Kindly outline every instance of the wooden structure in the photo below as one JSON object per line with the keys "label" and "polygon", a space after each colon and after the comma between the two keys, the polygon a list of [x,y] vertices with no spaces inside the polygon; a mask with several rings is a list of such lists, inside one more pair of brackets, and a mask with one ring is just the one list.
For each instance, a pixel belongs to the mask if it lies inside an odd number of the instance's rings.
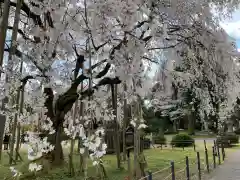
{"label": "wooden structure", "polygon": [[[114,137],[115,129],[113,128],[107,128],[106,131],[105,138],[105,142],[107,145],[107,154],[111,154],[115,152],[114,143]],[[126,130],[125,136],[126,140],[126,147],[128,148],[133,147],[134,141],[134,128],[132,127],[128,127]],[[121,130],[119,130],[120,147],[120,152],[123,152],[123,131]]]}
{"label": "wooden structure", "polygon": [[[114,129],[107,129],[106,131],[105,138],[105,142],[107,145],[107,154],[111,154],[115,153],[114,142]],[[126,144],[126,148],[132,150],[134,146],[134,127],[130,126],[129,125],[125,132]],[[142,150],[145,149],[149,149],[150,147],[150,139],[146,139],[142,137],[140,137],[140,146]],[[119,131],[120,145],[120,152],[123,152],[123,130]]]}

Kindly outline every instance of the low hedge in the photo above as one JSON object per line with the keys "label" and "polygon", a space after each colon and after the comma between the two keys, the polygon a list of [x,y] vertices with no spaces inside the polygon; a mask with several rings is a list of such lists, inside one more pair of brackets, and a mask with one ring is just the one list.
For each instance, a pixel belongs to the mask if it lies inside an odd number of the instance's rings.
{"label": "low hedge", "polygon": [[194,144],[194,140],[190,135],[183,133],[179,134],[178,134],[174,136],[173,137],[171,142],[171,146],[172,145],[176,147],[186,147],[193,146]]}

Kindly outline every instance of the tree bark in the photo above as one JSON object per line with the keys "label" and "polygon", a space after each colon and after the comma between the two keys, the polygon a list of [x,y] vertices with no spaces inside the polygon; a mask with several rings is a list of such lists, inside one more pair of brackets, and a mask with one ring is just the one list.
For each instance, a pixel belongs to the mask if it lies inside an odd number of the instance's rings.
{"label": "tree bark", "polygon": [[[55,108],[53,108],[53,97],[54,99],[53,90],[50,88],[44,88],[44,93],[46,94],[47,98],[45,102],[45,106],[47,109],[46,115],[50,118],[53,123],[53,126],[56,132],[55,135],[54,141],[50,142],[54,145],[55,145],[55,149],[53,153],[51,154],[56,166],[56,162],[60,162],[59,163],[59,165],[63,163],[63,159],[61,141],[62,141],[61,136],[65,114],[70,111],[73,105],[78,98],[78,94],[76,93],[78,85],[78,84],[82,82],[82,81],[78,80],[80,81],[78,82],[73,83],[69,90],[67,90],[64,94],[59,97],[56,103]],[[103,83],[103,84],[108,83],[108,80],[112,80],[107,78],[107,81]],[[114,85],[114,83],[110,83],[108,84]],[[92,91],[90,95],[93,93]],[[56,113],[53,112],[55,111]]]}
{"label": "tree bark", "polygon": [[[75,139],[72,138],[71,141],[70,151],[69,158],[69,172],[71,176],[74,176],[75,174],[74,166],[73,161],[73,155],[74,151]],[[77,113],[78,101],[76,101],[75,104],[72,116],[73,116],[73,124],[71,125],[75,126],[76,124],[75,125],[76,117]]]}
{"label": "tree bark", "polygon": [[[18,122],[17,129],[17,136],[16,149],[15,160],[17,161],[19,156],[19,152],[18,154],[20,148],[21,140],[21,126],[20,122]],[[20,102],[19,113],[21,114],[23,113],[24,97],[24,86],[21,90],[21,95]],[[21,67],[20,68],[22,74],[23,60],[21,63]]]}
{"label": "tree bark", "polygon": [[[11,43],[11,47],[8,60],[7,67],[7,73],[9,73],[11,72],[13,67],[12,56],[16,54],[15,53],[17,46],[16,42],[17,40],[18,27],[20,19],[20,13],[22,2],[22,0],[18,0],[17,2],[15,14],[14,21],[13,29],[12,34]],[[12,138],[10,146],[10,157],[9,162],[10,166],[12,164],[13,154],[15,142],[17,125],[18,117],[18,113],[15,113],[14,118],[12,134]],[[19,88],[18,87],[17,92],[16,107],[16,111],[18,111],[19,107],[19,102],[21,89]],[[6,74],[6,83],[8,83],[8,75],[10,74]],[[2,29],[1,31],[3,31],[0,33],[6,33],[6,29]],[[20,72],[22,72],[22,63],[21,65]],[[8,24],[8,22],[6,22],[6,27]],[[9,6],[11,5],[9,4],[8,4]],[[8,7],[7,7],[5,8],[10,8]],[[10,1],[9,2],[10,4]]]}
{"label": "tree bark", "polygon": [[53,165],[58,166],[63,164],[64,160],[63,149],[61,143],[62,139],[61,141],[61,135],[63,131],[61,130],[63,130],[62,125],[60,126],[55,129],[57,131],[54,134],[54,138],[52,142],[52,144],[53,144],[55,148],[54,149],[51,153],[51,160]]}
{"label": "tree bark", "polygon": [[[16,112],[15,111],[14,118],[12,132],[10,143],[10,147],[9,160],[9,165],[12,165],[13,162],[12,161],[13,159],[14,149],[16,134],[17,123],[18,117],[18,113]],[[16,110],[17,112],[18,110],[19,102],[20,94],[20,90],[18,89],[17,95]]]}
{"label": "tree bark", "polygon": [[127,87],[126,82],[123,84],[124,88],[124,114],[123,125],[123,129],[122,127],[123,131],[122,133],[123,143],[123,160],[126,161],[126,154],[127,156],[126,149],[126,135],[125,137],[126,131],[127,126],[126,128],[126,126],[128,118],[128,114],[127,103],[127,99],[126,95],[127,91]]}
{"label": "tree bark", "polygon": [[230,120],[228,120],[227,125],[227,132],[229,133],[233,133],[233,122]]}
{"label": "tree bark", "polygon": [[190,135],[194,135],[194,118],[191,111],[190,113],[189,111],[188,118],[188,134]]}
{"label": "tree bark", "polygon": [[[2,67],[3,60],[4,50],[6,35],[8,25],[8,21],[10,6],[10,0],[5,0],[4,3],[4,10],[2,20],[0,27],[0,67]],[[0,73],[0,78],[1,76],[1,71]]]}
{"label": "tree bark", "polygon": [[176,133],[177,131],[177,120],[173,120],[173,132]]}
{"label": "tree bark", "polygon": [[204,131],[208,131],[207,132],[209,131],[208,124],[208,122],[206,121],[203,122],[204,124],[203,128],[204,126]]}
{"label": "tree bark", "polygon": [[117,168],[120,169],[121,167],[120,149],[119,134],[119,124],[117,118],[117,85],[111,85],[112,99],[112,103],[113,111],[115,116],[114,119],[115,129],[114,142],[115,150],[117,161]]}
{"label": "tree bark", "polygon": [[[80,154],[80,160],[79,158],[80,162],[79,169],[80,173],[82,173],[84,169],[85,165],[84,167],[84,159],[85,161],[84,155],[80,153],[80,148],[82,148],[82,140],[83,139],[79,138],[78,147],[78,151]],[[83,117],[84,109],[84,102],[82,101],[80,101],[79,117],[80,120],[80,117]],[[83,92],[84,86],[83,82],[82,84],[81,82],[81,92]],[[81,119],[81,124],[85,124],[84,123]],[[83,67],[82,69],[84,69],[84,64]]]}
{"label": "tree bark", "polygon": [[134,171],[135,177],[136,179],[140,179],[141,177],[141,172],[139,167],[139,163],[140,147],[140,129],[139,131],[138,127],[140,123],[140,121],[139,121],[141,117],[141,109],[140,102],[138,99],[134,107],[135,111],[134,115],[137,119],[136,126],[135,124],[134,131]]}

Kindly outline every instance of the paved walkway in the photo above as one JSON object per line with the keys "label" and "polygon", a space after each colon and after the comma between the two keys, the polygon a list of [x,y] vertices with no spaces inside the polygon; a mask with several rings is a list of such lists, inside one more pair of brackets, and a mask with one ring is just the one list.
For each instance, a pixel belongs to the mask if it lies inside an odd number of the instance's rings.
{"label": "paved walkway", "polygon": [[211,180],[240,180],[240,150],[237,150],[237,151],[230,153],[232,154],[227,154],[228,156],[224,163],[215,170],[212,175],[210,179]]}

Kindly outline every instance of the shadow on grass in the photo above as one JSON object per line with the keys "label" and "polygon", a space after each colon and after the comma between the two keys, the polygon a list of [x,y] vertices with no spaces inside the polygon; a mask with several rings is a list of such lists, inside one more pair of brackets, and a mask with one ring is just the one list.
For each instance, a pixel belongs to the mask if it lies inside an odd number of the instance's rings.
{"label": "shadow on grass", "polygon": [[[154,149],[145,150],[144,153],[147,163],[146,171],[155,172],[170,166],[170,162],[173,161],[176,163],[176,170],[181,169],[185,166],[185,159],[187,155],[191,163],[195,163],[196,159],[196,152],[194,152],[193,147],[188,147],[183,150],[182,148],[166,149],[161,150],[160,148]],[[20,152],[23,157],[24,161],[23,163],[19,163],[16,167],[19,171],[23,173],[22,179],[30,180],[36,180],[34,179],[41,180],[70,180],[83,179],[81,174],[79,172],[79,155],[75,154],[74,157],[74,167],[76,171],[76,177],[70,177],[68,171],[68,160],[67,156],[68,152],[66,149],[65,155],[66,155],[65,159],[66,161],[63,167],[55,168],[53,169],[48,166],[47,162],[42,161],[36,162],[45,166],[44,170],[36,174],[32,173],[29,173],[28,169],[28,165],[27,156],[26,152]],[[128,176],[128,166],[126,161],[122,163],[123,170],[117,170],[116,165],[116,157],[113,155],[106,155],[103,159],[105,170],[106,168],[108,179],[111,180],[122,180]],[[2,165],[0,171],[0,180],[11,175],[8,164],[8,156],[5,152],[3,155],[3,160]],[[88,176],[96,177],[96,167],[92,165],[92,161],[89,161],[88,166],[89,167],[88,172]],[[196,151],[200,151],[201,161],[203,162],[205,157],[204,154],[203,143],[196,145]],[[133,158],[133,154],[131,154],[131,169],[133,169],[134,160]],[[165,172],[161,175],[165,176]],[[209,143],[209,148],[211,145]]]}

